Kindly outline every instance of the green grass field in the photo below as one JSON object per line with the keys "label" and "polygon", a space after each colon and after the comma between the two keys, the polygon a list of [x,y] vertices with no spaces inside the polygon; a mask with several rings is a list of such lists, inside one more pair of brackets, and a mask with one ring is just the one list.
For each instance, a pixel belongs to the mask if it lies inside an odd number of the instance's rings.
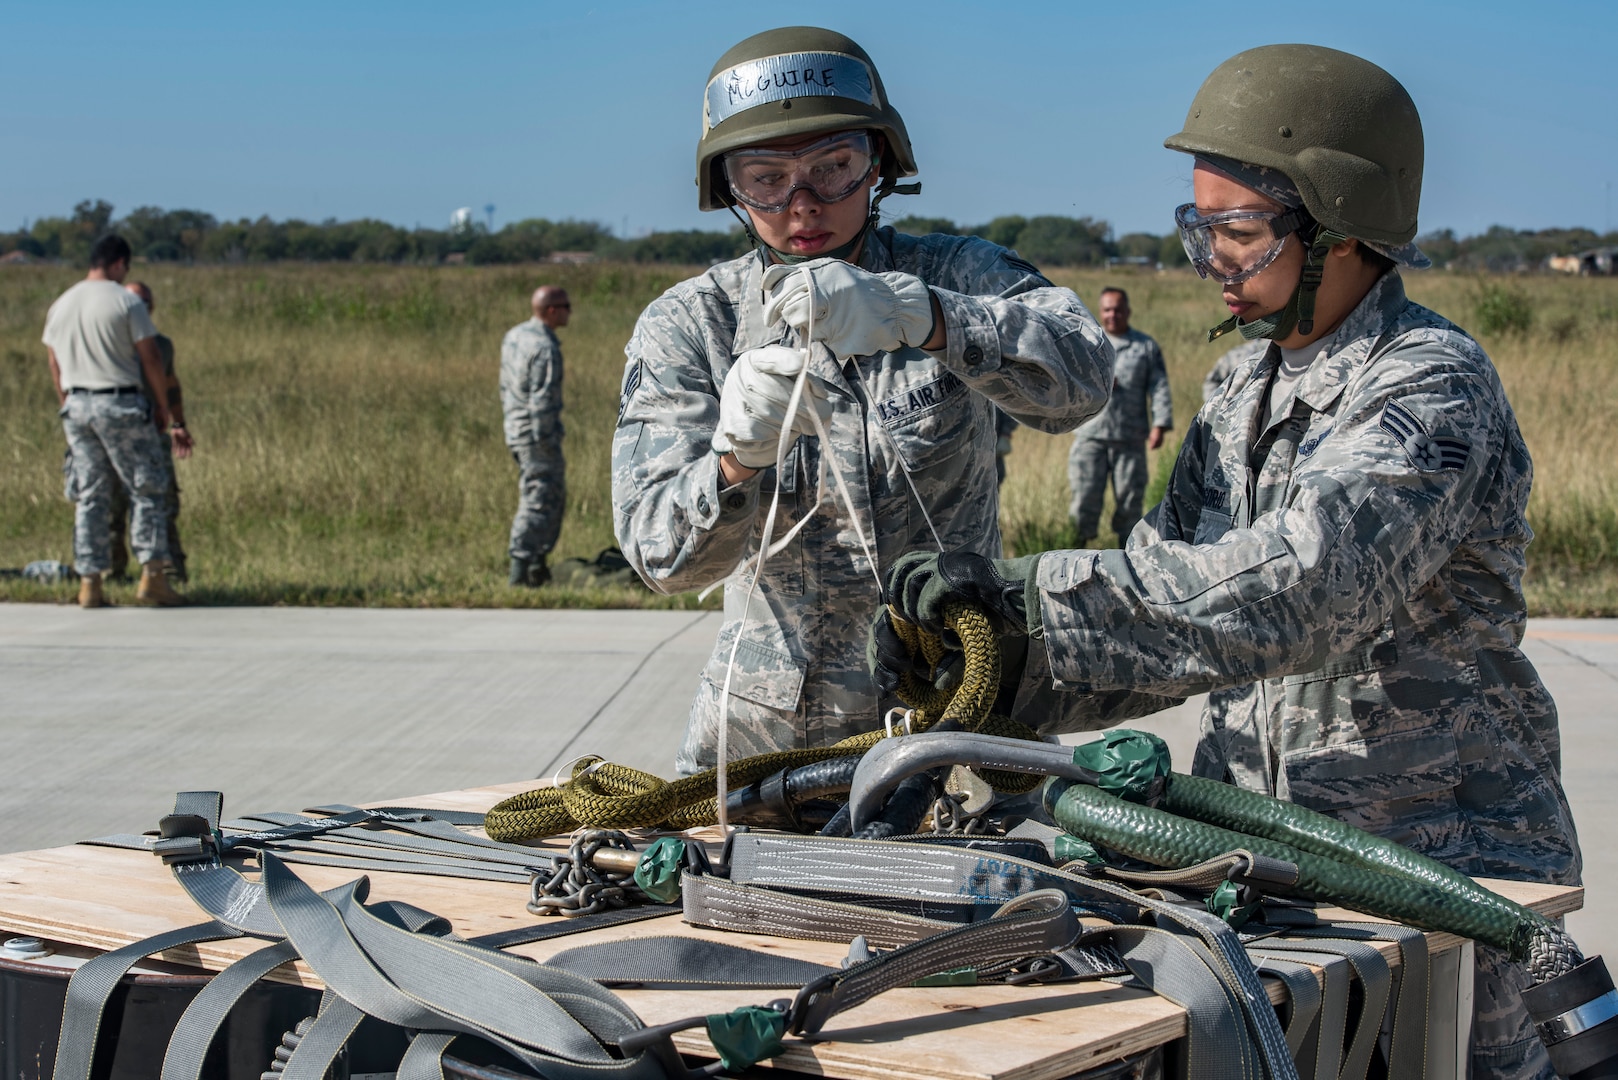
{"label": "green grass field", "polygon": [[[527,296],[541,280],[562,283],[574,297],[573,322],[564,332],[569,507],[556,558],[590,556],[612,543],[608,458],[626,341],[638,311],[670,284],[693,271],[618,265],[510,268],[275,265],[267,267],[138,267],[158,297],[157,323],[174,341],[198,453],[179,467],[194,601],[205,603],[430,606],[696,606],[694,597],[661,598],[639,589],[508,589],[504,544],[515,502],[515,469],[503,442],[496,384],[500,336],[527,315]],[[1618,280],[1484,279],[1431,272],[1410,279],[1412,295],[1478,333],[1478,315],[1504,326],[1528,312],[1531,328],[1478,334],[1502,372],[1536,463],[1528,594],[1536,614],[1618,615],[1618,458],[1606,441],[1618,410]],[[59,267],[0,267],[0,567],[48,557],[71,562],[72,506],[61,497],[62,439],[40,333],[49,302],[80,275]],[[1093,306],[1104,283],[1130,289],[1137,327],[1159,338],[1167,355],[1181,429],[1200,405],[1200,379],[1222,350],[1202,343],[1204,330],[1222,316],[1216,288],[1188,274],[1054,272]],[[1001,512],[1008,547],[1022,552],[1067,543],[1066,437],[1017,434]],[[72,591],[0,580],[0,599],[67,601]],[[1173,439],[1153,464],[1160,475],[1170,460]],[[127,589],[112,589],[113,601],[132,599]]]}

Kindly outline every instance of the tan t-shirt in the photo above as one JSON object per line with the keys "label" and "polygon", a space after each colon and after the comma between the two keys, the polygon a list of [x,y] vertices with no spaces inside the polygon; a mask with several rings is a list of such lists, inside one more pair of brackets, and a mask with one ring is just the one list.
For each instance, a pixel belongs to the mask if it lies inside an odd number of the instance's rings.
{"label": "tan t-shirt", "polygon": [[42,341],[55,352],[60,369],[62,390],[141,386],[141,366],[135,343],[153,337],[157,332],[143,301],[120,284],[107,280],[85,280],[74,285],[50,306]]}

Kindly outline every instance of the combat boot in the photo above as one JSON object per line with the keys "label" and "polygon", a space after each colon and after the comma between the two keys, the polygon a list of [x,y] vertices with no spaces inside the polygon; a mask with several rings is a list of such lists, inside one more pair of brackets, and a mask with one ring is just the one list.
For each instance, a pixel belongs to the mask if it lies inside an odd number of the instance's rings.
{"label": "combat boot", "polygon": [[529,585],[529,577],[531,564],[529,560],[513,556],[510,563],[510,570],[508,584],[514,587],[525,587]]}
{"label": "combat boot", "polygon": [[182,606],[185,602],[184,598],[173,589],[167,574],[168,564],[166,560],[155,560],[144,564],[137,591],[137,600],[141,603],[152,606]]}
{"label": "combat boot", "polygon": [[540,555],[530,563],[527,576],[527,584],[531,587],[538,587],[546,585],[551,579],[551,574],[548,568],[546,556]]}
{"label": "combat boot", "polygon": [[84,574],[80,579],[80,587],[78,599],[79,606],[86,609],[97,608],[107,606],[104,594],[102,574]]}

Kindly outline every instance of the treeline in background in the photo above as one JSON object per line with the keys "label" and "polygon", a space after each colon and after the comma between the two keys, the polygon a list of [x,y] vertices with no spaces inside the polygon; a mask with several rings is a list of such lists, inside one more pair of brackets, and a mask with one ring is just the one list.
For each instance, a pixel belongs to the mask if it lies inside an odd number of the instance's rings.
{"label": "treeline in background", "polygon": [[[493,230],[475,221],[452,229],[405,228],[370,218],[347,222],[257,219],[222,222],[204,211],[140,207],[117,219],[112,205],[100,199],[80,202],[69,216],[40,218],[27,228],[0,234],[0,258],[15,251],[34,258],[82,265],[95,239],[111,229],[120,232],[145,261],[186,263],[347,262],[409,264],[513,264],[585,256],[597,261],[700,266],[737,256],[748,248],[742,229],[662,231],[631,239],[614,236],[607,226],[597,222],[526,219]],[[910,216],[892,221],[899,230],[915,234],[935,232],[977,235],[1017,251],[1026,259],[1045,267],[1093,267],[1119,263],[1168,268],[1187,265],[1177,233],[1133,232],[1116,237],[1108,221],[1086,217],[1006,215],[982,224],[958,225],[950,219]],[[1459,238],[1448,228],[1423,235],[1417,240],[1436,265],[1456,270],[1508,272],[1542,268],[1550,257],[1618,244],[1618,231],[1602,235],[1585,228],[1519,230],[1496,225],[1481,235]]]}

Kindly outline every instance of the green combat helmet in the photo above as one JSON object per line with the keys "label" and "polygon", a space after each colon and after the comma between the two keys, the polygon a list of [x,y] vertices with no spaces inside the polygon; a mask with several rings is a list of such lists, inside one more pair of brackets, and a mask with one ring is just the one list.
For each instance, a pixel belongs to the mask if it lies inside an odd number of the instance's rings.
{"label": "green combat helmet", "polygon": [[704,93],[702,131],[697,150],[696,175],[700,210],[737,209],[721,166],[724,153],[770,141],[848,130],[871,130],[882,134],[881,180],[872,208],[890,193],[917,193],[920,185],[899,185],[898,179],[915,175],[917,168],[903,120],[889,102],[879,73],[865,50],[845,35],[815,27],[783,27],[751,36],[729,49],[713,67]]}
{"label": "green combat helmet", "polygon": [[1310,333],[1315,297],[1327,252],[1334,243],[1353,237],[1399,264],[1420,267],[1430,263],[1414,245],[1424,158],[1424,141],[1417,107],[1401,84],[1383,69],[1357,56],[1320,46],[1295,44],[1258,47],[1238,54],[1217,67],[1196,93],[1182,131],[1165,140],[1165,147],[1205,158],[1281,173],[1291,181],[1318,227],[1300,236],[1311,244],[1300,286],[1286,310],[1244,325],[1231,318],[1210,337],[1238,328],[1248,339],[1288,337],[1295,325]]}

